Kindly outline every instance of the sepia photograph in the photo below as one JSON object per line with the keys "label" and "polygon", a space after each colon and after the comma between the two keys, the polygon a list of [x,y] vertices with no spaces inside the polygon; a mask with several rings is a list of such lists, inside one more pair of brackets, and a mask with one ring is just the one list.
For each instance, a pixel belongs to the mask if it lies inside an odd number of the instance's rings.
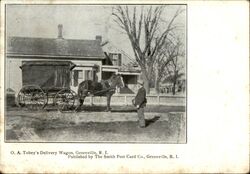
{"label": "sepia photograph", "polygon": [[156,5],[150,4],[122,5],[38,4],[8,4],[4,7],[6,11],[5,22],[5,89],[5,142],[69,142],[114,143],[150,143],[183,144],[187,143],[187,56],[186,52],[187,42],[187,6],[183,4],[172,4]]}

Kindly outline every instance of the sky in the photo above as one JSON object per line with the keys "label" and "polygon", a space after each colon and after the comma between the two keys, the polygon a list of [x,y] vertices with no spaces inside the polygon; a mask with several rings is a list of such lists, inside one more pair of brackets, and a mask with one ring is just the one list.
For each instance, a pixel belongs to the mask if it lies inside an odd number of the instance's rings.
{"label": "sky", "polygon": [[[46,38],[57,38],[58,32],[57,25],[62,23],[63,27],[63,37],[66,39],[87,39],[94,40],[96,35],[101,35],[104,41],[109,41],[119,49],[121,49],[127,53],[133,59],[133,52],[129,41],[127,35],[122,32],[113,21],[113,16],[111,16],[112,10],[112,6],[108,5],[61,5],[7,5],[7,13],[6,17],[7,31],[7,36],[35,37]],[[167,20],[169,20],[179,6],[175,5],[168,5],[166,8],[166,12],[162,15]],[[175,21],[185,26],[186,13],[182,13]],[[185,32],[185,28],[180,32]],[[185,8],[185,6],[181,6],[181,8]]]}

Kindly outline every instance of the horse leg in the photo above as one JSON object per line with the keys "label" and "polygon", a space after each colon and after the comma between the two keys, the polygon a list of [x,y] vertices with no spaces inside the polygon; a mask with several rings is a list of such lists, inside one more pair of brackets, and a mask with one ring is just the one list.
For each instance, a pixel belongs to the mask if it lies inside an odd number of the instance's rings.
{"label": "horse leg", "polygon": [[79,97],[79,104],[76,108],[75,110],[76,112],[81,110],[81,108],[84,102],[85,97],[81,97],[80,99]]}
{"label": "horse leg", "polygon": [[108,94],[107,97],[107,105],[106,112],[111,111],[110,105],[111,99],[111,95]]}

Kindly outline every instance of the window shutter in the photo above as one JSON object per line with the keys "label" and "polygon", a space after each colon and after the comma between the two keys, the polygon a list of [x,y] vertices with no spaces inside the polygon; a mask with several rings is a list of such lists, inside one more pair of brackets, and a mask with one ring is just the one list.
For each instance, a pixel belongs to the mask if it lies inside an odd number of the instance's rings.
{"label": "window shutter", "polygon": [[97,71],[93,70],[93,81],[96,82],[97,81],[96,76],[96,72]]}
{"label": "window shutter", "polygon": [[78,71],[76,70],[74,70],[74,87],[78,86]]}
{"label": "window shutter", "polygon": [[93,70],[92,70],[90,71],[89,72],[89,80],[93,80]]}
{"label": "window shutter", "polygon": [[121,66],[122,62],[120,61],[122,61],[121,58],[121,54],[118,54],[118,66]]}
{"label": "window shutter", "polygon": [[85,80],[88,80],[88,70],[85,70]]}

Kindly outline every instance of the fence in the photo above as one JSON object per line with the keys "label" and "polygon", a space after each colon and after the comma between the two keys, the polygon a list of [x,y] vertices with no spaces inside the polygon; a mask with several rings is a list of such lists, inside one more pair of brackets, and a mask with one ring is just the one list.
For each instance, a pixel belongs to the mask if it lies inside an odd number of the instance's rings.
{"label": "fence", "polygon": [[[186,98],[185,96],[181,96],[175,95],[176,96],[170,95],[147,95],[147,104],[152,105],[160,105],[179,106],[185,106],[186,102]],[[135,96],[134,94],[116,94],[112,96],[111,101],[111,105],[132,105],[132,99],[136,97]],[[86,97],[84,103],[87,104],[102,105],[106,105],[107,100],[106,97],[102,97],[96,96],[94,97]]]}
{"label": "fence", "polygon": [[[175,95],[147,95],[147,104],[150,105],[157,105],[176,106],[185,106],[186,102],[186,98],[185,96]],[[132,105],[132,99],[136,98],[135,97],[135,94],[114,94],[111,99],[111,105]],[[84,103],[88,105],[93,105],[91,104],[98,105],[106,105],[107,101],[107,98],[103,96],[104,97],[94,96],[95,97],[88,96],[90,97],[86,97]],[[15,95],[13,94],[7,94],[7,105],[10,106],[14,106],[15,104]],[[49,101],[49,103],[52,103],[53,102],[53,98],[52,97]]]}

